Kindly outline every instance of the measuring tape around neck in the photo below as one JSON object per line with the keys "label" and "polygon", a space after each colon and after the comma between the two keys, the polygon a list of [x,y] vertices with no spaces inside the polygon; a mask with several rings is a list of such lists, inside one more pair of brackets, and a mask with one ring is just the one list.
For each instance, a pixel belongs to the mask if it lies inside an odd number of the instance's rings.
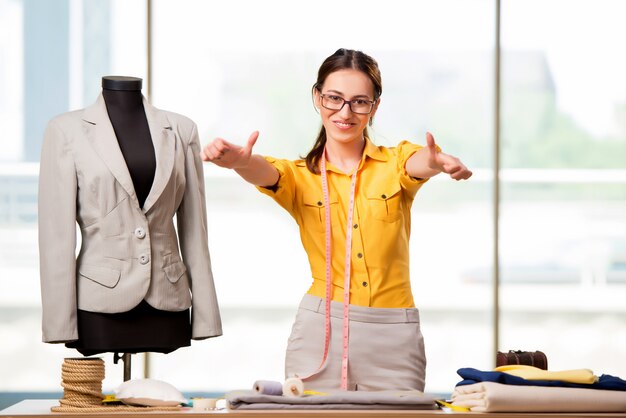
{"label": "measuring tape around neck", "polygon": [[[347,225],[346,230],[346,248],[344,278],[343,307],[342,363],[341,368],[341,390],[347,390],[348,360],[349,332],[349,311],[350,289],[351,256],[352,234],[352,229],[357,175],[358,171],[358,165],[351,177],[351,188],[349,200]],[[331,291],[332,287],[331,246],[332,236],[328,181],[326,167],[326,151],[324,150],[321,161],[321,176],[325,210],[325,234],[326,266],[326,290],[325,313],[325,332],[324,353],[320,366],[316,372],[302,379],[305,379],[316,374],[321,370],[327,359],[329,350],[331,329],[330,328],[330,308],[332,297]]]}

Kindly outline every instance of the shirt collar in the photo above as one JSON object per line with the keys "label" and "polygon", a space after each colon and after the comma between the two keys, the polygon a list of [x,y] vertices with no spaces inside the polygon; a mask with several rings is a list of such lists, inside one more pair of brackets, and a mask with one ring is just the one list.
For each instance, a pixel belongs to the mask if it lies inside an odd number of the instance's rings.
{"label": "shirt collar", "polygon": [[[370,139],[366,137],[365,140],[366,141],[362,157],[357,170],[361,170],[363,166],[367,163],[367,157],[376,160],[384,162],[388,160],[388,156],[377,146],[372,143]],[[346,174],[336,168],[332,163],[328,163],[327,170],[335,172],[342,174]]]}
{"label": "shirt collar", "polygon": [[381,161],[387,161],[388,157],[385,153],[381,151],[380,147],[373,144],[370,139],[366,137],[365,139],[366,141],[364,152],[364,155],[373,159]]}
{"label": "shirt collar", "polygon": [[[388,157],[379,147],[372,143],[370,139],[366,137],[366,142],[361,162],[359,165],[360,168],[365,162],[365,156],[379,161],[387,161]],[[296,161],[296,166],[306,166],[305,160],[300,160]],[[331,165],[327,168],[331,171],[341,172],[336,169]]]}

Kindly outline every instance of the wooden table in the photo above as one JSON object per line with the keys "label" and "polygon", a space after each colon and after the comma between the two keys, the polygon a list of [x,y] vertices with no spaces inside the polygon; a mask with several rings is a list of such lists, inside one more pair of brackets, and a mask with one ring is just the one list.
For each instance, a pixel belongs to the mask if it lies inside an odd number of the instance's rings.
{"label": "wooden table", "polygon": [[579,418],[586,417],[593,418],[626,417],[626,414],[614,413],[567,413],[563,414],[557,413],[483,413],[461,412],[447,412],[443,410],[220,410],[199,412],[185,407],[181,411],[169,412],[107,412],[83,414],[71,413],[52,413],[49,408],[58,405],[58,400],[40,400],[25,400],[0,411],[0,417],[14,417],[18,418],[39,417],[75,418],[88,415],[100,418],[131,418],[158,415],[158,418],[178,418],[182,415],[192,415],[200,417],[214,417],[219,415],[237,418],[268,418],[272,417],[287,418],[320,418],[327,417],[350,418],[442,418],[453,415],[457,418],[472,416],[480,416],[496,418]]}

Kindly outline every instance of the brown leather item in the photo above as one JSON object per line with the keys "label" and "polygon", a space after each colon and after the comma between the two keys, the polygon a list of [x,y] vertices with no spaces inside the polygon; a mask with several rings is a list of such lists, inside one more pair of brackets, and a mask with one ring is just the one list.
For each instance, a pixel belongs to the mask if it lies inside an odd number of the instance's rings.
{"label": "brown leather item", "polygon": [[496,367],[515,364],[534,366],[543,370],[547,370],[548,368],[547,356],[541,351],[536,351],[532,352],[528,351],[513,350],[509,350],[509,352],[497,352],[496,361]]}

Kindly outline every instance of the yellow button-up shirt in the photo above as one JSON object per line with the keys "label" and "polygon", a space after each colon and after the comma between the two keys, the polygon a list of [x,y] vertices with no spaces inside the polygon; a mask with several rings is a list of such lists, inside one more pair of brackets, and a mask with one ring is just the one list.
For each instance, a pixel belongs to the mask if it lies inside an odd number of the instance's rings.
{"label": "yellow button-up shirt", "polygon": [[[411,178],[405,170],[406,160],[422,146],[403,141],[393,148],[376,146],[366,139],[366,146],[358,168],[353,219],[351,269],[350,303],[361,306],[387,308],[402,308],[415,307],[410,283],[409,262],[409,243],[411,219],[410,209],[416,193],[425,181]],[[308,293],[324,299],[326,292],[325,228],[325,211],[321,177],[308,171],[304,160],[288,160],[265,157],[278,171],[280,176],[277,185],[272,189],[257,187],[261,192],[270,196],[292,215],[298,224],[302,243],[309,260],[313,281]],[[332,268],[332,300],[343,302],[347,218],[352,173],[343,173],[331,163],[327,163],[332,236],[331,250]]]}

